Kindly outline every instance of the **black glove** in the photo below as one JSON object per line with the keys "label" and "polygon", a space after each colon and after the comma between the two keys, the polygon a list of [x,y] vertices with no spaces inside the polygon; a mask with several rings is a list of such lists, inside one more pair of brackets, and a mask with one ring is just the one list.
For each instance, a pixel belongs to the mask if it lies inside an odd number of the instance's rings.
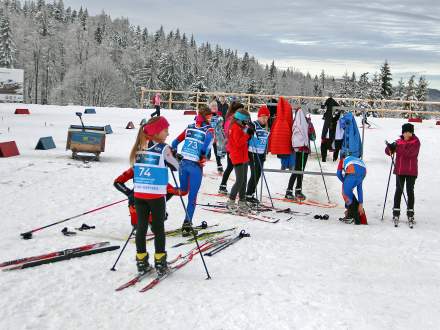
{"label": "black glove", "polygon": [[249,126],[246,130],[246,132],[249,136],[253,136],[254,132],[255,134],[255,129],[254,129],[250,127]]}
{"label": "black glove", "polygon": [[129,206],[134,206],[134,192],[132,189],[131,192],[127,195],[128,199],[128,202]]}
{"label": "black glove", "polygon": [[255,131],[256,128],[254,123],[250,121],[250,122],[247,123],[247,127],[250,128],[251,128]]}

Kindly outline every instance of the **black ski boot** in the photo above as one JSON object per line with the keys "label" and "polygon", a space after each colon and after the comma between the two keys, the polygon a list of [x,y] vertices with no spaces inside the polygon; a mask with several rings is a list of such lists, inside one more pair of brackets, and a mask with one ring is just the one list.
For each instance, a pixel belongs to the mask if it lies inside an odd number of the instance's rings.
{"label": "black ski boot", "polygon": [[168,265],[167,262],[167,253],[165,252],[161,253],[155,253],[154,260],[155,258],[155,268],[158,275],[158,276],[162,276],[166,275],[169,271]]}
{"label": "black ski boot", "polygon": [[301,188],[297,188],[296,190],[295,188],[295,199],[299,201],[303,201],[307,198],[306,197],[302,192],[302,189]]}
{"label": "black ski boot", "polygon": [[220,194],[224,195],[228,195],[228,191],[226,185],[220,185],[218,192]]}
{"label": "black ski boot", "polygon": [[152,268],[148,261],[149,256],[148,253],[137,253],[136,258],[136,263],[137,269],[139,274],[143,274],[148,272],[151,271]]}
{"label": "black ski boot", "polygon": [[192,231],[194,231],[194,234],[197,235],[198,231],[192,228],[192,224],[191,222],[187,222],[185,221],[182,226],[182,237],[187,237],[192,235]]}
{"label": "black ski boot", "polygon": [[411,229],[412,229],[415,223],[414,218],[414,210],[412,209],[408,209],[407,212],[408,224]]}
{"label": "black ski boot", "polygon": [[395,227],[398,227],[399,224],[400,210],[399,208],[393,208],[393,222]]}
{"label": "black ski boot", "polygon": [[293,195],[293,191],[291,190],[286,190],[286,193],[284,197],[286,199],[295,200],[295,196]]}
{"label": "black ski boot", "polygon": [[247,195],[246,198],[246,202],[247,202],[253,205],[257,205],[261,202],[259,200],[252,195]]}

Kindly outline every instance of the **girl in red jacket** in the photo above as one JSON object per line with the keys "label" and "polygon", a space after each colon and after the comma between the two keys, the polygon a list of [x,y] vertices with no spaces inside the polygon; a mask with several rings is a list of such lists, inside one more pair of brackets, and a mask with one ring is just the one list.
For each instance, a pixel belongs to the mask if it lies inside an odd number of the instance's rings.
{"label": "girl in red jacket", "polygon": [[409,123],[405,123],[402,127],[402,134],[400,138],[390,145],[388,142],[385,151],[387,155],[396,155],[394,172],[396,175],[396,189],[394,198],[393,215],[393,221],[398,225],[400,214],[400,204],[404,186],[406,181],[406,189],[408,198],[407,203],[407,215],[409,223],[414,223],[414,187],[418,172],[418,157],[420,146],[420,141],[414,133],[414,126]]}
{"label": "girl in red jacket", "polygon": [[164,223],[166,213],[165,204],[165,195],[167,194],[168,178],[168,167],[172,170],[178,170],[178,162],[172,153],[171,149],[165,142],[168,135],[168,130],[169,124],[164,117],[159,116],[151,119],[140,129],[135,143],[130,154],[130,163],[132,167],[134,186],[134,204],[138,218],[136,234],[136,246],[137,252],[136,256],[137,268],[140,273],[144,273],[150,271],[151,267],[148,262],[148,254],[146,250],[146,235],[148,227],[148,219],[151,212],[152,217],[152,230],[155,235],[155,252],[154,259],[155,267],[159,275],[165,274],[168,270],[166,258]]}
{"label": "girl in red jacket", "polygon": [[[232,188],[227,205],[228,209],[233,212],[245,213],[249,212],[249,208],[246,202],[246,193],[247,171],[249,159],[248,154],[248,142],[256,130],[249,125],[250,121],[250,115],[244,108],[236,111],[231,121],[228,137],[228,149],[230,153],[230,158],[234,168],[236,178],[236,182]],[[238,206],[234,203],[238,192],[239,198]]]}

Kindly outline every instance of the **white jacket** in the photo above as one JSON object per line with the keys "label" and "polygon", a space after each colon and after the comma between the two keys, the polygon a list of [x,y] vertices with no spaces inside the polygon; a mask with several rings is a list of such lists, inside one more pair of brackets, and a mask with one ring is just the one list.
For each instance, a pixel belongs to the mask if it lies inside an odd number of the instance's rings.
{"label": "white jacket", "polygon": [[296,111],[296,112],[292,128],[292,146],[295,150],[295,148],[306,147],[310,149],[310,142],[308,134],[308,128],[309,126],[304,113],[301,108]]}

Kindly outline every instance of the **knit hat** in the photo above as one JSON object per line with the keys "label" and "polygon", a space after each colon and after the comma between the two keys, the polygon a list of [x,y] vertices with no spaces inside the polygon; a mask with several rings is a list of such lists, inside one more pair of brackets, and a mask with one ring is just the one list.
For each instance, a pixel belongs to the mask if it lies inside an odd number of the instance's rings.
{"label": "knit hat", "polygon": [[270,112],[266,105],[264,105],[260,107],[258,111],[258,118],[264,116],[270,117]]}
{"label": "knit hat", "polygon": [[237,120],[241,121],[245,121],[250,119],[249,115],[242,113],[237,111],[234,115],[234,118]]}
{"label": "knit hat", "polygon": [[406,123],[402,125],[402,134],[406,133],[404,132],[409,132],[413,134],[414,134],[414,126],[410,123]]}
{"label": "knit hat", "polygon": [[151,136],[157,134],[158,134],[163,130],[169,127],[169,124],[165,117],[160,116],[159,119],[154,121],[150,123],[148,123],[143,126],[143,130],[145,134]]}

